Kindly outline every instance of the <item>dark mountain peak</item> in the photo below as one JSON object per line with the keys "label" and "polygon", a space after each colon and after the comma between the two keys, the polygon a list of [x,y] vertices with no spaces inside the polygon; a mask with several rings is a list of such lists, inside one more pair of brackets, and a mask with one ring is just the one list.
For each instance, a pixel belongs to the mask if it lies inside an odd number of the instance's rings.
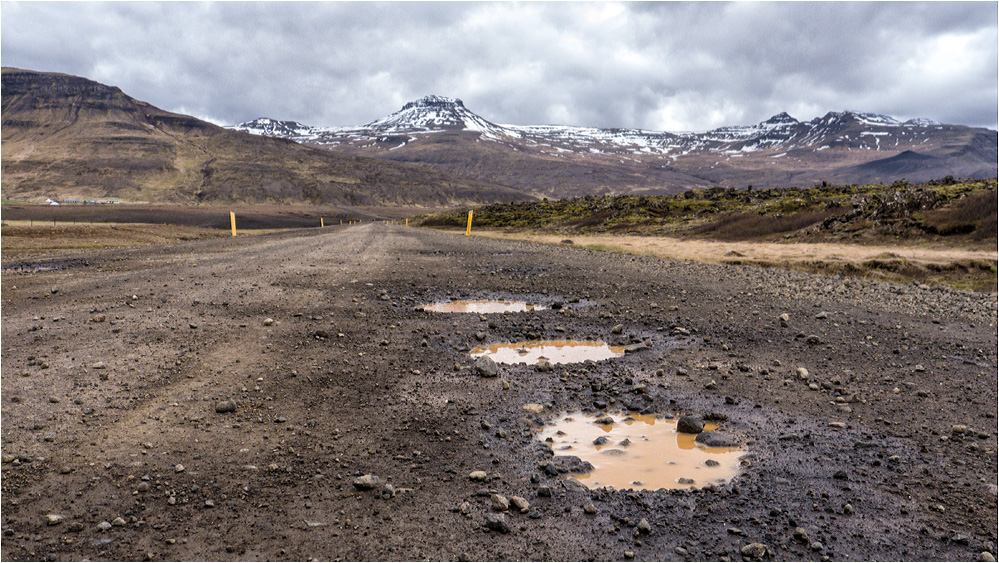
{"label": "dark mountain peak", "polygon": [[427,95],[422,98],[406,104],[402,107],[403,111],[414,108],[456,109],[459,108],[465,109],[463,103],[460,99],[434,95]]}
{"label": "dark mountain peak", "polygon": [[775,115],[763,122],[765,124],[777,125],[778,124],[794,124],[799,123],[798,120],[789,115],[787,112],[782,112]]}

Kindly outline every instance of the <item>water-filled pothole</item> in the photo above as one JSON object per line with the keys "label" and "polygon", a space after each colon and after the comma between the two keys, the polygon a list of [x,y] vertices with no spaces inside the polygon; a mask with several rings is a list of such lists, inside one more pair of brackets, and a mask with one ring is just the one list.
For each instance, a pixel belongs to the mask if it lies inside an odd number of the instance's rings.
{"label": "water-filled pothole", "polygon": [[[741,458],[746,452],[737,448],[706,447],[695,442],[695,435],[676,432],[676,420],[657,419],[652,415],[628,414],[611,416],[613,424],[596,424],[597,417],[574,413],[560,417],[555,424],[544,429],[540,436],[541,440],[550,443],[556,456],[575,456],[591,464],[594,469],[588,473],[571,476],[591,488],[610,487],[617,489],[683,489],[727,482],[738,473]],[[707,424],[704,431],[712,430],[718,426]]]}
{"label": "water-filled pothole", "polygon": [[534,311],[547,309],[542,305],[534,305],[519,301],[491,300],[457,300],[449,302],[428,304],[418,307],[422,310],[443,313],[476,313],[483,314],[517,312]]}
{"label": "water-filled pothole", "polygon": [[550,340],[500,344],[475,348],[470,353],[471,357],[475,358],[485,355],[491,357],[495,362],[505,364],[514,364],[525,363],[531,365],[537,364],[542,358],[552,364],[579,363],[587,361],[600,361],[623,356],[625,347],[621,346],[611,346],[603,342],[595,341]]}

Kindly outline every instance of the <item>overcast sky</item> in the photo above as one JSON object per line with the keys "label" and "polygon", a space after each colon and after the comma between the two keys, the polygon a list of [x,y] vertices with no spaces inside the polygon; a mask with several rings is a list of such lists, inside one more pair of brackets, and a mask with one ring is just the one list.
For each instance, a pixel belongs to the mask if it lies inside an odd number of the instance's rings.
{"label": "overcast sky", "polygon": [[468,109],[500,124],[557,124],[687,131],[756,123],[784,110],[802,120],[845,109],[882,113],[905,119],[921,116],[942,122],[996,128],[999,117],[997,2],[755,3],[339,3],[196,3],[174,2],[68,3],[4,2],[0,6],[2,65],[78,75],[121,88],[125,93],[166,110],[187,113],[225,125],[265,116],[323,126],[360,125],[397,111],[405,103],[430,93],[461,98]]}

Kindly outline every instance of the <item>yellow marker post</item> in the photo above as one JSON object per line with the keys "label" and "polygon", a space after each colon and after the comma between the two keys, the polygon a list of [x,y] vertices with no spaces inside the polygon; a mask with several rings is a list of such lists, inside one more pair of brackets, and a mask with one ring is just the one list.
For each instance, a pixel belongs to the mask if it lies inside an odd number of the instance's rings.
{"label": "yellow marker post", "polygon": [[237,236],[236,227],[236,221],[234,212],[230,212],[231,226],[232,236],[235,237]]}
{"label": "yellow marker post", "polygon": [[408,218],[406,218],[405,221],[405,226],[408,227]]}
{"label": "yellow marker post", "polygon": [[321,228],[324,227],[324,218],[321,218]]}
{"label": "yellow marker post", "polygon": [[468,216],[467,226],[466,231],[466,236],[470,236],[473,217],[473,212],[474,211],[470,210]]}

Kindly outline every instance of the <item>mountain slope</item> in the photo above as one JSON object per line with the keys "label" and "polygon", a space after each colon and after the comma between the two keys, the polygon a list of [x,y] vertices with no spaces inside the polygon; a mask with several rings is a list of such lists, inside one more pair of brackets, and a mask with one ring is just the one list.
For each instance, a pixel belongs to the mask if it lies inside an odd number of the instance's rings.
{"label": "mountain slope", "polygon": [[[726,127],[699,133],[675,133],[625,129],[600,129],[583,127],[498,125],[469,111],[459,99],[429,95],[380,120],[358,127],[323,128],[297,124],[280,132],[249,122],[234,128],[256,134],[278,136],[342,152],[426,165],[453,173],[496,180],[537,193],[559,197],[588,194],[641,193],[672,193],[695,187],[726,186],[782,186],[832,180],[839,182],[891,182],[904,177],[920,181],[951,175],[973,178],[997,176],[997,133],[991,130],[940,124],[922,118],[902,122],[888,116],[852,111],[832,112],[803,123],[783,112],[755,125]],[[915,160],[905,157],[906,165],[878,163],[908,151],[931,157]]]}
{"label": "mountain slope", "polygon": [[522,191],[488,181],[460,178],[435,170],[369,158],[332,153],[282,139],[235,132],[188,116],[170,113],[129,97],[117,88],[74,76],[4,68],[2,74],[2,185],[4,197],[26,199],[52,197],[113,198],[131,201],[172,202],[295,202],[367,204],[447,205],[532,199]]}

